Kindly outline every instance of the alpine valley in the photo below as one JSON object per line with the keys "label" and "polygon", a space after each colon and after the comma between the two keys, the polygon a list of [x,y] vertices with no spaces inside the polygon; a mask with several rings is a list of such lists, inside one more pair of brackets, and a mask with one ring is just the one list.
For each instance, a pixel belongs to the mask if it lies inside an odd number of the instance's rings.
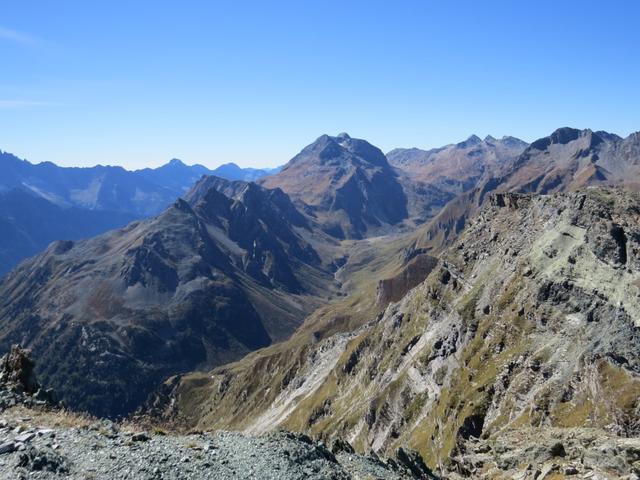
{"label": "alpine valley", "polygon": [[160,168],[128,171],[118,167],[62,168],[49,163],[35,165],[6,153],[0,154],[0,272],[0,341],[0,478],[107,478],[336,478],[637,479],[640,474],[640,132],[624,138],[608,132],[562,128],[530,144],[513,137],[476,137],[432,150],[401,147],[385,153],[369,142],[345,134],[321,136],[277,170],[242,169],[230,163],[215,170],[174,160]]}

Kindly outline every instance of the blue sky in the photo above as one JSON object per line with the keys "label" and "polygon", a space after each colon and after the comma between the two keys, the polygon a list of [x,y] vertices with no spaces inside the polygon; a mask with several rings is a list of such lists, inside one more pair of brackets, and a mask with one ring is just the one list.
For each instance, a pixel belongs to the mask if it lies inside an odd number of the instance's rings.
{"label": "blue sky", "polygon": [[625,135],[640,129],[640,1],[545,1],[294,1],[290,2],[138,1],[25,1],[1,3],[0,13],[0,148],[36,162],[48,160],[64,165],[120,164],[130,168],[159,165],[174,157],[211,166],[231,161],[246,166],[271,166],[283,163],[322,133],[336,134],[342,131],[367,139],[385,151],[398,146],[428,148],[462,140],[471,134],[514,135],[531,141],[561,126],[602,129]]}

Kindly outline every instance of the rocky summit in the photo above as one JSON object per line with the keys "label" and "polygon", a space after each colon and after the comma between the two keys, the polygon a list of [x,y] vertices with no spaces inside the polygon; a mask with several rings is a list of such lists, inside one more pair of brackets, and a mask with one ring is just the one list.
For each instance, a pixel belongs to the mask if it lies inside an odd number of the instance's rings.
{"label": "rocky summit", "polygon": [[254,437],[237,433],[213,432],[178,435],[168,434],[160,429],[147,433],[104,421],[93,421],[51,413],[38,414],[32,418],[11,414],[3,416],[0,425],[0,479],[55,478],[82,479],[90,478],[113,479],[129,478],[144,479],[251,479],[294,480],[306,478],[317,480],[367,478],[398,480],[432,477],[408,458],[404,462],[341,450],[333,452],[326,446],[303,435],[284,432],[276,432]]}
{"label": "rocky summit", "polygon": [[408,216],[406,195],[396,173],[389,164],[386,157],[380,150],[364,140],[352,138],[344,133],[336,137],[324,135],[305,148],[284,166],[280,172],[260,180],[261,184],[267,188],[280,188],[301,204],[306,211],[317,220],[323,230],[337,238],[361,238],[369,232],[386,226],[398,224]]}

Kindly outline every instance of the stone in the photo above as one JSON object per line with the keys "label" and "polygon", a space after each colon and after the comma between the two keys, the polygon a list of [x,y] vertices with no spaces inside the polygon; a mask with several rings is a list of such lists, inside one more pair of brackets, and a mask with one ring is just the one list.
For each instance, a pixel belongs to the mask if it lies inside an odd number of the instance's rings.
{"label": "stone", "polygon": [[17,436],[14,438],[15,442],[26,443],[31,441],[36,435],[35,433],[29,432]]}
{"label": "stone", "polygon": [[542,467],[540,474],[536,479],[537,480],[544,480],[547,476],[548,475],[558,467],[555,464],[549,463]]}
{"label": "stone", "polygon": [[559,442],[558,442],[554,444],[553,444],[550,450],[550,454],[555,457],[562,457],[566,456],[566,453],[563,444]]}
{"label": "stone", "polygon": [[567,475],[575,475],[579,473],[576,467],[572,465],[571,465],[564,467],[564,474]]}
{"label": "stone", "polygon": [[150,440],[150,437],[144,432],[140,432],[132,435],[131,439],[135,442],[144,442]]}
{"label": "stone", "polygon": [[14,442],[10,441],[9,441],[2,444],[0,444],[0,454],[10,453],[14,451],[15,451],[16,448]]}

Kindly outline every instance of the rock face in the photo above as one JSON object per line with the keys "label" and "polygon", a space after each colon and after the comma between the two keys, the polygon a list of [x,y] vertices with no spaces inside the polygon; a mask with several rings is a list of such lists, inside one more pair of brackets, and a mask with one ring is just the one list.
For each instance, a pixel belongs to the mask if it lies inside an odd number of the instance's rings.
{"label": "rock face", "polygon": [[396,174],[381,151],[364,140],[354,139],[345,134],[334,137],[323,135],[288,162],[279,173],[264,178],[259,182],[266,188],[280,188],[294,200],[307,207],[306,212],[317,220],[325,232],[337,238],[360,238],[381,227],[397,224],[408,217],[406,196]]}
{"label": "rock face", "polygon": [[[257,432],[280,426],[330,439],[334,436],[344,437],[359,451],[391,452],[405,444],[419,451],[431,468],[456,469],[451,458],[464,453],[464,446],[478,438],[497,438],[509,429],[540,427],[607,429],[610,435],[621,438],[639,435],[640,361],[640,198],[635,194],[614,190],[589,189],[583,192],[545,196],[506,194],[492,197],[423,282],[377,318],[358,329],[310,341],[304,348],[287,351],[287,345],[202,376],[177,378],[171,389],[164,415],[192,425],[241,428]],[[201,404],[186,402],[196,388]]]}
{"label": "rock face", "polygon": [[6,355],[0,359],[0,382],[4,387],[22,391],[28,394],[34,394],[39,388],[34,372],[34,363],[30,357],[28,352],[14,344]]}
{"label": "rock face", "polygon": [[403,297],[413,288],[423,281],[433,269],[438,265],[438,259],[426,254],[419,254],[408,260],[402,271],[393,277],[378,281],[377,301],[382,305],[398,301]]}
{"label": "rock face", "polygon": [[568,128],[560,128],[549,136],[533,142],[514,163],[506,169],[501,180],[501,189],[528,192],[547,193],[561,191],[568,191],[595,185],[623,185],[633,190],[640,189],[640,136],[637,132],[624,139],[606,132],[594,132],[590,130],[579,130]]}
{"label": "rock face", "polygon": [[26,262],[0,282],[0,349],[5,351],[15,342],[31,348],[40,361],[37,373],[58,392],[68,405],[103,415],[122,415],[134,410],[150,391],[168,375],[197,368],[208,368],[234,359],[290,334],[309,312],[331,293],[332,281],[311,245],[301,236],[304,227],[285,193],[265,190],[253,184],[243,184],[233,199],[213,189],[199,189],[191,204],[181,199],[160,215],[86,241],[53,243],[44,253]]}
{"label": "rock face", "polygon": [[7,354],[0,358],[0,411],[16,405],[37,406],[50,405],[54,405],[54,396],[52,391],[43,388],[37,380],[34,369],[34,363],[30,356],[30,352],[21,348],[17,345],[13,345]]}

